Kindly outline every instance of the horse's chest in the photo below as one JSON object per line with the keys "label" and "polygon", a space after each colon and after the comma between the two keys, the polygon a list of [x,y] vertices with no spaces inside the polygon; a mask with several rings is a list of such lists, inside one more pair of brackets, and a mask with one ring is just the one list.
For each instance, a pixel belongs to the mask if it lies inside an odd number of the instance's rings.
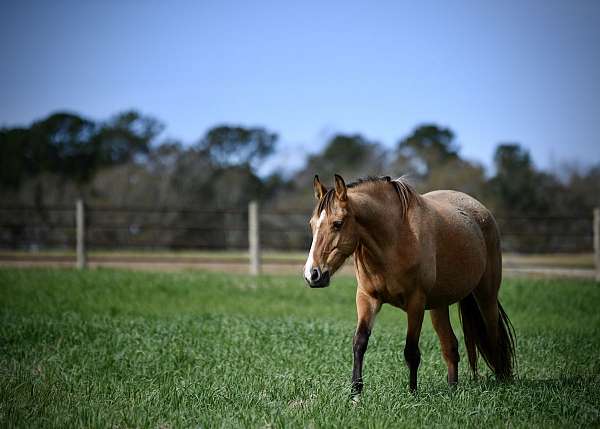
{"label": "horse's chest", "polygon": [[392,276],[388,277],[382,276],[373,276],[369,277],[363,276],[358,276],[358,280],[359,286],[369,295],[384,303],[390,304],[405,310],[407,298],[417,290],[417,282],[412,280],[410,276],[406,275],[404,276]]}

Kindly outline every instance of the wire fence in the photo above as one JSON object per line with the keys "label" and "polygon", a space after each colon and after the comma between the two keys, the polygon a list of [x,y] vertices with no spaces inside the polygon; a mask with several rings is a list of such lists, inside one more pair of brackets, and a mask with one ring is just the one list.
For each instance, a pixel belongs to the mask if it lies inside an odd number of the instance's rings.
{"label": "wire fence", "polygon": [[[248,250],[248,207],[226,208],[188,207],[112,206],[89,205],[85,209],[86,241],[88,249],[118,250],[127,249],[172,250]],[[501,232],[504,251],[528,253],[576,253],[593,251],[593,216],[591,212],[565,215],[530,216],[518,215],[497,217]],[[54,205],[50,206],[0,206],[0,248],[18,250],[73,249],[76,241],[75,205]],[[310,246],[311,234],[308,224],[311,210],[279,210],[266,208],[261,210],[259,218],[261,248],[276,250],[305,250]]]}

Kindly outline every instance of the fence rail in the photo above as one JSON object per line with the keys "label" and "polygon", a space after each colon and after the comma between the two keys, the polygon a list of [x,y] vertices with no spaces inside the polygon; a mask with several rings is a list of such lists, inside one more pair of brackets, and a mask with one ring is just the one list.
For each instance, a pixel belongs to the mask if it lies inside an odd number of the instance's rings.
{"label": "fence rail", "polygon": [[[258,210],[258,206],[226,208],[188,207],[114,206],[91,205],[77,204],[73,206],[58,205],[50,206],[28,206],[24,205],[0,206],[0,249],[15,249],[77,248],[81,260],[78,264],[85,266],[86,249],[141,249],[251,250],[252,272],[258,273],[260,269],[260,249],[287,250],[304,250],[310,246],[311,235],[307,222],[310,213],[305,210],[278,210],[274,209]],[[544,216],[530,215],[501,216],[497,218],[503,239],[504,250],[528,253],[553,253],[595,252],[596,265],[600,267],[599,211],[595,210],[593,214],[576,213]]]}

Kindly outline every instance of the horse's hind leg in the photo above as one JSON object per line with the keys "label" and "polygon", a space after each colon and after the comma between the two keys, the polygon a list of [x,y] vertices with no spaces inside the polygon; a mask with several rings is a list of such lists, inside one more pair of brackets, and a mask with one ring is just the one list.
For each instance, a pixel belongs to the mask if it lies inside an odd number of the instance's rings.
{"label": "horse's hind leg", "polygon": [[498,295],[501,278],[501,270],[489,270],[484,275],[480,283],[473,292],[485,324],[487,336],[485,343],[481,344],[486,348],[488,362],[492,367],[498,379],[505,379],[510,377],[512,372],[512,361],[514,353],[514,344],[507,325],[509,322],[505,321],[501,316],[501,308],[498,299]]}
{"label": "horse's hind leg", "polygon": [[498,366],[497,361],[499,353],[498,347],[499,339],[499,316],[497,298],[497,292],[485,280],[474,290],[473,294],[480,310],[481,315],[485,324],[485,329],[486,337],[482,339],[484,350],[480,350],[484,355],[487,354],[486,359],[495,372]]}
{"label": "horse's hind leg", "polygon": [[449,306],[430,310],[430,314],[433,326],[439,338],[444,359],[447,365],[448,371],[447,380],[450,385],[455,385],[458,381],[458,365],[459,359],[458,342],[451,325],[449,315]]}

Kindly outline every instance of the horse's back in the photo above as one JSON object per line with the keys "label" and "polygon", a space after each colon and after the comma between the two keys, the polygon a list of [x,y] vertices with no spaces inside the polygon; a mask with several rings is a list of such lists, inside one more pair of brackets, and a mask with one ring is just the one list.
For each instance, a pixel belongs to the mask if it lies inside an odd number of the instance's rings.
{"label": "horse's back", "polygon": [[494,218],[492,214],[481,202],[467,194],[458,191],[448,190],[437,190],[422,195],[426,199],[435,201],[441,205],[445,205],[449,210],[453,210],[462,215],[467,214],[469,218],[477,223],[484,232],[491,228],[497,230],[497,226]]}

